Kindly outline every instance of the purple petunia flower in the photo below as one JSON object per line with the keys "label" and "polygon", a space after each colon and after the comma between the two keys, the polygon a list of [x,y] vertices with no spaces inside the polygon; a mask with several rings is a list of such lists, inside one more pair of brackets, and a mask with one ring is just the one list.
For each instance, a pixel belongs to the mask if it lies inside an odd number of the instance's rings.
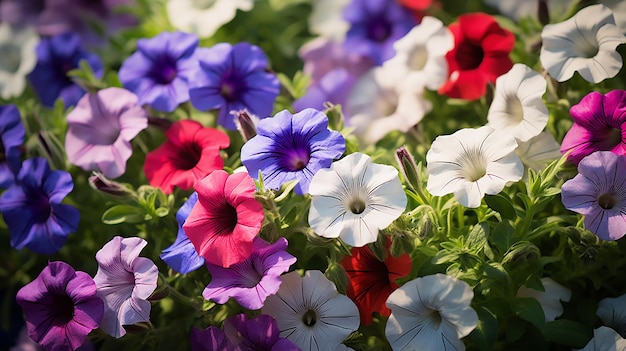
{"label": "purple petunia flower", "polygon": [[181,32],[163,32],[155,37],[147,39],[140,39],[137,43],[137,51],[124,61],[119,71],[119,78],[125,88],[137,94],[140,105],[147,104],[159,111],[172,112],[179,104],[189,100],[189,84],[198,74],[197,48],[198,44],[198,37],[192,34]]}
{"label": "purple petunia flower", "polygon": [[281,238],[273,244],[269,244],[259,237],[255,237],[253,243],[253,250],[250,257],[239,263],[234,264],[228,268],[225,268],[207,263],[207,268],[211,274],[212,280],[203,292],[204,298],[222,304],[226,303],[230,297],[234,298],[239,304],[248,309],[254,310],[262,308],[266,297],[275,293],[279,289],[281,282],[280,275],[288,270],[291,265],[296,262],[296,258],[287,252],[287,239]]}
{"label": "purple petunia flower", "polygon": [[20,249],[26,247],[35,252],[43,254],[51,254],[57,252],[65,243],[70,232],[76,231],[79,222],[80,214],[75,207],[60,203],[73,189],[73,182],[70,174],[60,170],[51,170],[46,159],[37,157],[25,160],[16,178],[16,182],[0,196],[0,210],[7,225],[11,236],[10,243],[13,248]]}
{"label": "purple petunia flower", "polygon": [[276,321],[271,315],[263,314],[249,318],[244,314],[238,314],[227,319],[224,323],[224,331],[228,339],[242,351],[254,351],[258,350],[279,351],[298,351],[301,349],[288,339],[280,337],[280,331]]}
{"label": "purple petunia flower", "polygon": [[313,109],[306,109],[293,115],[286,110],[280,112],[272,118],[261,120],[257,126],[257,135],[242,146],[241,159],[252,178],[258,178],[258,170],[262,171],[264,186],[273,189],[278,189],[283,184],[292,180],[299,180],[294,190],[297,194],[301,195],[308,192],[310,182],[316,172],[321,169],[330,167],[333,159],[340,157],[345,149],[345,140],[340,133],[328,129],[328,118],[324,113]]}
{"label": "purple petunia flower", "polygon": [[65,147],[69,162],[86,170],[94,170],[102,172],[106,177],[115,178],[123,174],[126,168],[126,162],[132,154],[132,147],[130,141],[142,130],[148,127],[148,119],[144,110],[137,103],[136,95],[124,89],[113,87],[93,93],[85,94],[74,109],[67,116],[68,128],[65,143]]}
{"label": "purple petunia flower", "polygon": [[344,44],[347,51],[370,57],[374,63],[379,65],[393,56],[395,52],[393,45],[395,41],[409,32],[417,23],[411,13],[396,1],[382,0],[353,0],[343,9],[343,18],[350,23],[350,28],[347,33]]}
{"label": "purple petunia flower", "polygon": [[241,351],[239,348],[232,344],[223,331],[217,327],[213,326],[210,326],[203,330],[196,328],[192,328],[190,336],[190,346],[191,351]]}
{"label": "purple petunia flower", "polygon": [[571,107],[570,111],[574,124],[564,137],[561,147],[561,153],[573,150],[567,159],[577,164],[584,157],[596,151],[609,151],[622,155],[626,155],[626,90],[613,90],[604,95],[597,92],[592,92],[588,94],[577,104]]}
{"label": "purple petunia flower", "polygon": [[149,258],[139,257],[139,253],[148,242],[138,237],[124,238],[116,236],[97,252],[96,257],[98,264],[98,270],[94,278],[97,286],[98,294],[105,302],[105,309],[101,329],[107,333],[117,338],[127,334],[123,325],[130,325],[139,322],[147,322],[150,318],[151,304],[146,299],[153,293],[157,286],[158,270],[155,264]]}
{"label": "purple petunia flower", "polygon": [[25,130],[21,120],[20,113],[16,106],[12,105],[0,106],[0,184],[0,189],[6,189],[14,183],[15,177],[20,168],[20,159],[21,153],[20,146],[23,144],[25,136]]}
{"label": "purple petunia flower", "polygon": [[81,60],[87,60],[96,77],[101,77],[103,73],[103,65],[99,57],[95,54],[86,51],[81,48],[81,44],[79,36],[74,33],[64,33],[48,38],[42,38],[36,49],[37,59],[37,63],[34,69],[28,77],[43,105],[49,107],[53,107],[56,100],[60,97],[64,102],[66,107],[75,105],[85,92],[82,87],[76,84],[68,77],[67,72],[78,67]]}
{"label": "purple petunia flower", "polygon": [[48,263],[35,280],[21,288],[15,298],[24,311],[29,337],[40,344],[47,350],[74,350],[80,347],[85,341],[88,334],[99,326],[103,317],[104,303],[97,295],[95,282],[86,272],[76,271],[68,264],[60,261]]}
{"label": "purple petunia flower", "polygon": [[230,130],[236,130],[235,117],[230,112],[246,109],[251,113],[261,118],[266,118],[271,114],[274,102],[280,90],[280,85],[276,75],[267,71],[269,63],[261,48],[247,43],[243,42],[235,45],[224,43],[217,44],[210,48],[201,48],[199,53],[200,73],[191,84],[190,99],[193,106],[200,110],[219,109],[218,124]]}
{"label": "purple petunia flower", "polygon": [[163,250],[160,256],[162,260],[166,262],[170,267],[179,272],[185,274],[195,270],[204,265],[204,258],[198,255],[193,245],[182,228],[182,226],[189,215],[193,207],[196,203],[198,199],[198,194],[194,191],[176,213],[176,217],[178,224],[178,230],[177,237],[172,245]]}
{"label": "purple petunia flower", "polygon": [[585,227],[603,240],[618,240],[626,234],[626,155],[618,155],[608,151],[597,151],[582,159],[578,165],[578,175],[563,184],[561,196],[564,206],[568,209],[584,215]]}

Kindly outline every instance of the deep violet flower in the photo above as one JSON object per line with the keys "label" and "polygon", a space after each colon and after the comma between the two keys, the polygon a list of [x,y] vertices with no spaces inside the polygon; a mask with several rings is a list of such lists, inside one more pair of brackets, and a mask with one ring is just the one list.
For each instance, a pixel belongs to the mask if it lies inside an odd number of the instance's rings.
{"label": "deep violet flower", "polygon": [[159,111],[172,112],[179,104],[189,100],[189,83],[198,73],[197,49],[199,39],[195,35],[182,32],[164,32],[152,38],[144,38],[137,41],[137,51],[124,61],[119,71],[119,78],[125,88],[137,94],[140,105],[147,104]]}
{"label": "deep violet flower", "polygon": [[597,92],[592,92],[583,97],[579,103],[571,107],[570,112],[574,123],[563,139],[561,146],[561,153],[572,150],[567,159],[577,164],[584,157],[596,151],[609,151],[622,155],[626,154],[626,90],[613,90],[604,95]]}
{"label": "deep violet flower", "polygon": [[256,179],[260,170],[262,174],[264,185],[271,189],[279,189],[282,184],[294,180],[299,180],[294,190],[297,194],[301,195],[308,192],[310,181],[318,170],[329,167],[334,159],[340,157],[345,149],[345,140],[339,132],[328,129],[328,118],[324,113],[313,109],[306,109],[293,115],[289,111],[284,110],[276,114],[273,118],[263,119],[257,124],[257,135],[242,146],[241,160],[251,176]]}
{"label": "deep violet flower", "polygon": [[239,314],[225,319],[224,326],[224,332],[227,338],[242,351],[255,351],[259,350],[276,351],[298,351],[301,349],[288,339],[280,337],[280,331],[276,321],[271,315],[263,314],[253,317],[248,317],[244,314]]}
{"label": "deep violet flower", "polygon": [[96,253],[96,259],[98,263],[98,270],[94,278],[97,288],[97,293],[105,303],[104,316],[100,327],[105,332],[117,338],[127,334],[123,325],[129,325],[139,322],[148,322],[150,317],[151,304],[146,299],[153,293],[157,286],[158,270],[155,264],[149,258],[139,257],[139,253],[148,242],[138,237],[124,238],[116,236],[106,244]]}
{"label": "deep violet flower", "polygon": [[193,207],[197,203],[198,195],[194,191],[176,213],[176,217],[178,224],[178,231],[177,236],[173,244],[163,250],[160,256],[162,260],[166,262],[170,267],[179,272],[185,274],[195,270],[204,265],[204,258],[198,255],[193,245],[185,233],[182,227]]}
{"label": "deep violet flower", "polygon": [[207,268],[211,275],[211,281],[203,292],[203,298],[222,304],[226,303],[231,296],[243,307],[252,310],[256,310],[262,308],[267,296],[274,294],[278,291],[281,283],[280,275],[288,271],[290,266],[296,262],[296,258],[287,252],[287,240],[281,237],[277,242],[270,244],[259,237],[255,237],[253,243],[253,250],[250,256],[243,261],[232,265],[228,269],[207,263]]}
{"label": "deep violet flower", "polygon": [[200,110],[219,109],[218,124],[230,130],[236,130],[235,118],[230,111],[239,111],[244,109],[260,118],[266,118],[271,114],[275,100],[280,90],[280,85],[276,75],[267,71],[269,64],[265,55],[260,48],[245,42],[234,45],[223,43],[217,44],[210,48],[200,48],[198,52],[200,71],[191,83],[190,98],[192,105]]}
{"label": "deep violet flower", "polygon": [[78,103],[75,109],[70,112],[67,117],[68,129],[65,141],[65,149],[70,162],[86,170],[94,170],[102,172],[106,177],[115,178],[123,174],[126,168],[126,163],[132,154],[132,147],[130,142],[137,134],[148,126],[148,120],[145,112],[137,103],[137,96],[129,91],[120,88],[112,87],[93,93],[85,94]]}
{"label": "deep violet flower", "polygon": [[43,105],[47,107],[52,107],[59,96],[63,101],[66,107],[75,105],[85,92],[83,88],[73,82],[66,72],[79,67],[79,62],[84,59],[91,67],[96,77],[101,77],[103,73],[103,64],[97,55],[82,49],[79,36],[74,33],[64,33],[48,38],[42,38],[36,49],[37,57],[37,64],[29,76],[30,81]]}
{"label": "deep violet flower", "polygon": [[152,186],[161,188],[165,194],[173,193],[174,185],[186,191],[192,188],[195,182],[217,169],[222,169],[224,164],[219,151],[229,146],[230,140],[226,134],[216,129],[208,127],[203,127],[201,123],[193,120],[180,120],[172,124],[167,131],[165,143],[146,155],[144,166],[144,171],[149,182]]}
{"label": "deep violet flower", "polygon": [[563,184],[561,196],[564,206],[568,209],[584,215],[585,227],[603,240],[618,240],[626,234],[626,155],[617,155],[608,151],[597,151],[582,159],[578,165],[578,175]]}
{"label": "deep violet flower", "polygon": [[104,306],[103,302],[97,295],[95,282],[87,273],[75,270],[67,263],[61,261],[50,262],[33,281],[20,289],[15,298],[24,311],[29,337],[41,345],[47,350],[76,350],[84,343],[89,333],[94,329],[98,328],[103,317]]}
{"label": "deep violet flower", "polygon": [[11,246],[17,250],[26,247],[35,252],[43,254],[52,254],[61,249],[70,233],[76,231],[79,222],[80,214],[76,207],[60,203],[73,188],[73,183],[70,173],[59,170],[51,170],[46,159],[37,157],[25,160],[16,178],[16,182],[0,196],[0,211],[9,229]]}
{"label": "deep violet flower", "polygon": [[348,51],[357,53],[371,58],[374,63],[379,65],[393,56],[395,52],[393,45],[395,41],[409,32],[417,23],[411,12],[394,1],[382,0],[352,0],[343,10],[343,18],[351,24],[346,36],[344,44]]}
{"label": "deep violet flower", "polygon": [[515,36],[509,31],[500,27],[493,17],[484,13],[467,13],[459,16],[458,21],[448,26],[454,37],[454,47],[445,55],[449,68],[447,81],[439,89],[439,93],[450,97],[471,100],[477,99],[485,94],[488,83],[495,83],[497,77],[509,71],[513,65],[509,55],[515,45]]}
{"label": "deep violet flower", "polygon": [[243,261],[250,256],[253,250],[253,240],[259,232],[264,216],[263,206],[254,198],[256,188],[252,178],[247,173],[237,173],[230,175],[222,170],[216,170],[197,182],[194,188],[198,194],[198,200],[183,226],[185,232],[199,254],[209,263],[227,268],[236,263]]}
{"label": "deep violet flower", "polygon": [[20,113],[16,106],[11,104],[11,105],[0,106],[0,189],[7,189],[14,181],[14,179],[20,168],[20,159],[21,153],[20,146],[23,144],[25,136],[25,130],[21,120]]}
{"label": "deep violet flower", "polygon": [[191,351],[240,351],[240,349],[232,344],[225,334],[220,328],[214,326],[210,326],[204,330],[197,328],[192,328],[190,335],[190,345]]}

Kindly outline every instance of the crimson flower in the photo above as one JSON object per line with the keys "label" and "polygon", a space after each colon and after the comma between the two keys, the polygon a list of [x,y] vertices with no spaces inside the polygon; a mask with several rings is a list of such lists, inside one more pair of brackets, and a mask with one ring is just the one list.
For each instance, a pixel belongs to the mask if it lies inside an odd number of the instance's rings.
{"label": "crimson flower", "polygon": [[351,249],[352,256],[345,256],[341,263],[345,270],[348,276],[348,283],[346,295],[352,299],[358,307],[362,324],[371,324],[372,320],[372,313],[377,312],[386,317],[390,315],[391,311],[386,307],[385,303],[389,295],[399,287],[395,280],[406,276],[411,272],[412,266],[411,257],[407,254],[397,257],[392,256],[389,252],[391,241],[387,238],[387,249],[385,262],[381,262],[372,252],[368,246],[359,247],[355,247]]}
{"label": "crimson flower", "polygon": [[263,206],[255,199],[256,188],[252,178],[246,173],[237,173],[230,175],[222,170],[216,170],[200,180],[193,186],[198,195],[198,199],[183,226],[184,231],[200,256],[204,257],[207,263],[227,268],[236,263],[242,262],[252,254],[253,248],[253,240],[259,232],[264,216]]}
{"label": "crimson flower", "polygon": [[219,130],[208,127],[203,127],[199,122],[191,120],[181,120],[172,124],[166,133],[167,140],[155,150],[147,154],[144,166],[144,171],[149,182],[152,186],[161,188],[165,194],[172,193],[174,186],[186,190],[191,189],[196,182],[213,171],[223,167],[223,161],[220,155],[220,150],[229,146],[230,141],[227,135]]}
{"label": "crimson flower", "polygon": [[452,98],[471,100],[478,99],[486,93],[486,87],[489,82],[494,83],[497,77],[509,71],[513,64],[509,56],[515,44],[515,36],[509,31],[500,27],[493,17],[484,13],[470,13],[459,16],[458,21],[448,26],[454,37],[455,45],[445,56],[449,67],[448,79],[439,90],[439,94],[444,94]]}

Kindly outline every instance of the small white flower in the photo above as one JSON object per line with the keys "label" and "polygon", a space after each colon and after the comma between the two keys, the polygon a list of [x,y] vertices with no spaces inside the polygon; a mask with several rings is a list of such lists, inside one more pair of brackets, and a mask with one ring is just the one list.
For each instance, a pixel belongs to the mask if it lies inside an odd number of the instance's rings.
{"label": "small white flower", "polygon": [[626,350],[626,340],[622,338],[619,334],[609,327],[602,326],[594,330],[594,335],[592,339],[581,349],[576,350],[583,351],[621,351]]}
{"label": "small white flower", "polygon": [[509,72],[497,78],[494,98],[488,112],[488,125],[503,134],[510,134],[520,141],[524,142],[538,135],[546,126],[548,119],[548,110],[542,99],[542,95],[545,93],[547,85],[545,78],[524,64],[515,64]]}
{"label": "small white flower", "polygon": [[426,155],[428,174],[427,190],[433,195],[440,196],[453,193],[458,202],[464,206],[474,208],[479,206],[485,194],[493,195],[498,193],[510,182],[515,182],[521,179],[523,172],[523,166],[515,151],[517,144],[513,136],[498,133],[488,125],[477,129],[462,129],[450,135],[437,136]]}
{"label": "small white flower", "polygon": [[342,16],[343,9],[347,6],[350,0],[312,0],[312,10],[308,22],[311,33],[342,42],[348,30],[350,25]]}
{"label": "small white flower", "polygon": [[351,333],[358,328],[360,322],[358,308],[347,296],[338,293],[334,284],[325,277],[321,272],[308,270],[303,278],[295,271],[282,275],[282,283],[276,295],[268,295],[261,313],[274,317],[277,321],[281,337],[289,339],[304,351],[314,350],[319,351],[334,350]]}
{"label": "small white flower", "polygon": [[395,130],[406,132],[422,120],[423,116],[432,109],[432,104],[423,97],[423,85],[407,86],[399,84],[405,76],[403,70],[393,66],[375,67],[359,79],[352,88],[348,97],[345,110],[350,126],[355,128],[354,132],[365,144],[374,144],[388,133]]}
{"label": "small white flower", "polygon": [[408,33],[393,44],[397,54],[383,64],[387,66],[396,66],[403,71],[403,75],[406,80],[406,84],[413,86],[418,85],[422,85],[432,90],[436,90],[445,82],[448,72],[447,62],[445,58],[446,53],[454,47],[454,38],[445,25],[438,19],[434,17],[425,16],[419,25],[415,27]]}
{"label": "small white flower", "polygon": [[544,291],[535,290],[530,288],[522,287],[517,291],[517,297],[531,297],[536,299],[540,304],[544,313],[545,321],[553,321],[563,313],[563,308],[561,301],[567,302],[570,301],[571,295],[571,290],[559,284],[550,278],[545,276],[541,281],[544,287]]}
{"label": "small white flower", "polygon": [[611,328],[617,332],[623,337],[626,333],[626,294],[625,294],[615,298],[604,298],[599,302],[596,314],[602,320],[603,324]]}
{"label": "small white flower", "polygon": [[538,172],[544,170],[549,163],[561,157],[560,146],[549,132],[543,131],[537,136],[526,142],[519,142],[517,149],[515,151],[518,156],[526,167]]}
{"label": "small white flower", "polygon": [[0,26],[0,96],[4,99],[9,99],[21,95],[26,85],[26,75],[30,73],[36,65],[37,59],[35,50],[39,40],[37,33],[34,27],[15,27],[4,21]]}
{"label": "small white flower", "polygon": [[465,346],[460,339],[468,335],[476,326],[478,322],[477,314],[470,304],[474,294],[468,284],[456,278],[442,274],[436,274],[415,279],[406,283],[391,294],[387,300],[386,305],[392,311],[386,325],[385,334],[393,350],[421,350],[425,351],[450,350],[465,350]]}
{"label": "small white flower", "polygon": [[542,32],[542,46],[540,54],[541,63],[546,69],[550,75],[560,82],[570,79],[576,70],[586,81],[597,83],[605,79],[614,77],[620,70],[623,64],[621,56],[616,50],[617,46],[626,42],[626,38],[616,25],[611,10],[602,4],[598,4],[583,8],[571,18],[563,22],[545,26]]}
{"label": "small white flower", "polygon": [[198,35],[201,38],[211,37],[222,25],[228,23],[235,17],[237,9],[244,11],[248,11],[252,9],[255,0],[168,0],[166,7],[169,20],[173,27],[180,30]]}
{"label": "small white flower", "polygon": [[321,169],[314,176],[308,189],[312,197],[308,220],[311,227],[318,235],[328,238],[335,238],[339,237],[348,244],[355,247],[360,247],[377,240],[379,229],[384,229],[402,214],[407,204],[407,199],[398,176],[398,171],[391,166],[372,163],[369,156],[358,152],[349,155],[340,160],[333,163],[330,169]]}

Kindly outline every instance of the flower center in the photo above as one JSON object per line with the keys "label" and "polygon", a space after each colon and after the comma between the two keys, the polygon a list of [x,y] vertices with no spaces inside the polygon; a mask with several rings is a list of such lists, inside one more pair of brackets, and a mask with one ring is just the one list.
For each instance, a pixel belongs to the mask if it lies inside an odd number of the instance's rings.
{"label": "flower center", "polygon": [[201,10],[204,10],[209,8],[213,6],[216,1],[217,0],[192,0],[192,4],[194,8]]}
{"label": "flower center", "polygon": [[238,101],[245,88],[243,81],[236,73],[230,72],[225,75],[222,79],[220,86],[220,93],[227,102]]}
{"label": "flower center", "polygon": [[510,121],[514,124],[519,124],[523,119],[523,108],[522,104],[520,100],[517,96],[512,96],[507,99],[507,112],[510,117]]}
{"label": "flower center", "polygon": [[291,171],[299,171],[305,168],[309,162],[310,156],[310,152],[304,148],[296,148],[298,149],[288,151],[286,154],[286,161],[285,168]]}
{"label": "flower center", "polygon": [[54,303],[49,305],[51,315],[54,320],[54,325],[59,326],[66,324],[73,319],[75,306],[73,300],[69,296],[65,295],[55,295],[54,298]]}
{"label": "flower center", "polygon": [[354,199],[350,202],[349,207],[350,211],[354,214],[359,214],[363,213],[366,207],[366,203],[362,200],[357,198],[355,199]]}
{"label": "flower center", "polygon": [[598,54],[599,50],[599,46],[595,38],[589,38],[585,35],[581,35],[577,40],[572,41],[576,44],[574,52],[577,56],[584,58],[593,58]]}
{"label": "flower center", "polygon": [[487,161],[486,159],[480,150],[476,148],[472,148],[467,150],[467,151],[461,158],[458,162],[461,166],[461,170],[462,176],[470,182],[474,182],[486,175]]}
{"label": "flower center", "polygon": [[369,39],[376,42],[383,42],[388,39],[388,38],[391,33],[391,25],[385,19],[379,18],[374,20],[367,24],[367,32],[366,34]]}
{"label": "flower center", "polygon": [[316,324],[317,320],[317,315],[315,311],[310,309],[308,309],[304,314],[302,317],[302,322],[306,325],[310,327],[314,326]]}
{"label": "flower center", "polygon": [[605,139],[607,144],[607,148],[604,150],[610,150],[622,142],[622,130],[618,128],[610,128],[607,133]]}
{"label": "flower center", "polygon": [[611,193],[603,193],[605,194],[601,194],[598,198],[598,203],[601,208],[607,210],[612,209],[617,203],[618,198]]}
{"label": "flower center", "polygon": [[484,52],[481,46],[472,44],[473,43],[466,42],[460,43],[456,53],[456,60],[461,70],[469,70],[474,69],[479,67],[482,61],[484,56]]}
{"label": "flower center", "polygon": [[264,275],[264,269],[262,269],[263,265],[259,260],[258,257],[252,257],[249,259],[244,261],[247,266],[249,266],[245,268],[245,274],[242,274],[243,280],[242,285],[247,288],[252,288],[258,285]]}
{"label": "flower center", "polygon": [[374,104],[375,108],[379,115],[384,117],[392,115],[397,109],[398,103],[398,97],[396,93],[391,91],[382,91],[379,95]]}
{"label": "flower center", "polygon": [[439,328],[442,322],[442,318],[440,314],[437,310],[431,310],[431,311],[429,314],[429,319],[434,330],[440,329]]}
{"label": "flower center", "polygon": [[231,205],[231,204],[224,202],[221,207],[217,213],[220,218],[220,220],[217,224],[216,232],[220,235],[231,235],[238,222],[238,216],[236,208]]}
{"label": "flower center", "polygon": [[415,71],[422,71],[425,66],[428,60],[428,52],[424,45],[419,45],[411,50],[409,54],[409,60],[408,64],[411,69]]}
{"label": "flower center", "polygon": [[0,140],[0,164],[6,162],[6,151],[4,147],[4,145]]}
{"label": "flower center", "polygon": [[52,208],[51,207],[49,198],[43,194],[31,194],[32,198],[30,203],[33,216],[33,221],[36,223],[42,223],[47,221],[50,216],[52,212]]}
{"label": "flower center", "polygon": [[0,46],[0,70],[10,73],[14,73],[18,71],[21,61],[21,53],[20,48],[14,45],[6,45]]}
{"label": "flower center", "polygon": [[192,169],[197,165],[201,158],[202,150],[201,146],[196,143],[192,142],[188,143],[178,150],[176,154],[176,158],[172,160],[174,164],[177,169],[188,170]]}
{"label": "flower center", "polygon": [[162,57],[154,63],[151,74],[152,79],[158,84],[167,85],[175,79],[177,75],[177,67],[176,63],[172,58],[168,57]]}

